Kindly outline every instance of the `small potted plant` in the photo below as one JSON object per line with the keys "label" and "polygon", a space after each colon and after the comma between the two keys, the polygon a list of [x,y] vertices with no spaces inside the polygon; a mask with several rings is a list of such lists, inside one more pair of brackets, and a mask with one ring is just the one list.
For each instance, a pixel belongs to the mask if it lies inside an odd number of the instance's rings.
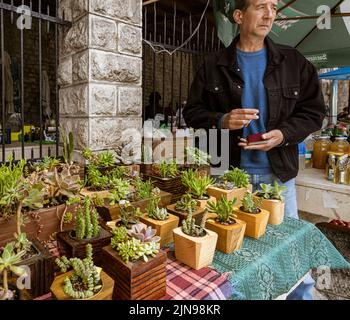
{"label": "small potted plant", "polygon": [[284,185],[280,186],[276,180],[273,186],[269,184],[260,184],[260,188],[255,194],[256,196],[262,199],[261,208],[266,210],[270,212],[268,223],[272,225],[278,225],[282,223],[284,218],[284,212],[285,206],[283,193],[285,192],[286,188]]}
{"label": "small potted plant", "polygon": [[183,172],[181,180],[183,184],[188,190],[194,199],[198,200],[202,208],[205,208],[208,200],[215,201],[216,199],[207,195],[206,193],[209,186],[215,183],[215,179],[210,177],[205,174],[203,174],[196,172],[191,169]]}
{"label": "small potted plant", "polygon": [[111,234],[99,226],[99,216],[93,202],[88,196],[83,201],[79,206],[77,210],[76,222],[74,230],[59,232],[57,235],[57,240],[59,248],[66,256],[71,257],[83,258],[85,255],[86,244],[91,244],[94,252],[94,260],[98,265],[100,262],[100,254],[102,247],[106,246],[110,242]]}
{"label": "small potted plant", "polygon": [[103,267],[106,271],[115,281],[115,286],[113,295],[113,299],[120,300],[153,300],[158,299],[165,295],[166,291],[166,254],[160,248],[160,237],[156,235],[156,230],[141,224],[136,224],[129,230],[123,226],[113,230],[113,236],[111,241],[111,245],[103,248]]}
{"label": "small potted plant", "polygon": [[112,229],[117,228],[123,226],[127,228],[127,229],[131,229],[133,225],[138,224],[140,223],[140,219],[143,215],[143,214],[140,209],[141,208],[135,208],[135,207],[131,205],[129,201],[122,201],[124,202],[120,202],[120,214],[119,219],[110,223],[107,224],[111,226]]}
{"label": "small potted plant", "polygon": [[213,259],[218,238],[218,234],[210,230],[204,228],[206,221],[206,213],[202,218],[201,225],[196,225],[195,220],[192,216],[192,212],[190,209],[186,219],[182,221],[182,226],[173,230],[174,238],[175,253],[176,259],[194,269],[198,270],[211,264]]}
{"label": "small potted plant", "polygon": [[167,210],[171,213],[179,217],[180,221],[180,225],[182,222],[187,217],[189,212],[191,211],[192,216],[194,217],[197,223],[199,223],[202,219],[202,217],[205,211],[205,208],[201,207],[200,203],[197,200],[193,199],[191,194],[187,193],[188,194],[183,195],[180,200],[173,204],[167,206]]}
{"label": "small potted plant", "polygon": [[203,172],[209,176],[210,176],[210,155],[205,152],[202,151],[198,148],[188,147],[186,148],[185,149],[185,167],[194,169],[195,170],[202,173]]}
{"label": "small potted plant", "polygon": [[265,210],[260,208],[261,204],[261,199],[256,197],[250,192],[248,190],[244,196],[242,200],[242,205],[235,209],[235,213],[239,219],[245,221],[247,225],[246,228],[245,235],[253,238],[258,239],[265,234],[266,229],[270,213]]}
{"label": "small potted plant", "polygon": [[150,200],[148,205],[146,209],[146,214],[139,220],[148,226],[150,226],[156,230],[156,235],[160,236],[161,240],[160,244],[163,246],[169,243],[173,242],[173,235],[172,230],[178,227],[179,222],[179,218],[175,215],[169,214],[166,208],[160,208],[159,206],[160,200],[160,196],[156,196]]}
{"label": "small potted plant", "polygon": [[233,200],[235,197],[237,200],[237,205],[241,205],[241,201],[244,195],[247,190],[252,191],[252,186],[249,181],[249,175],[245,171],[238,168],[233,168],[228,171],[220,178],[220,182],[208,187],[207,192],[209,196],[212,196],[219,200],[224,197],[228,200]]}
{"label": "small potted plant", "polygon": [[[86,244],[86,257],[82,260],[78,258],[73,258],[69,259],[65,256],[56,259],[56,263],[60,268],[63,274],[56,277],[51,287],[51,291],[54,297],[58,300],[112,300],[112,297],[114,282],[103,270],[95,265],[93,259],[93,250],[91,244]],[[66,272],[72,267],[72,271]]]}
{"label": "small potted plant", "polygon": [[241,249],[243,242],[246,226],[246,222],[237,219],[237,217],[234,212],[236,200],[235,198],[231,201],[224,198],[216,202],[208,201],[207,209],[211,212],[216,213],[216,218],[208,219],[206,223],[206,228],[213,231],[217,233],[218,235],[217,249],[222,252],[228,254],[234,251]]}

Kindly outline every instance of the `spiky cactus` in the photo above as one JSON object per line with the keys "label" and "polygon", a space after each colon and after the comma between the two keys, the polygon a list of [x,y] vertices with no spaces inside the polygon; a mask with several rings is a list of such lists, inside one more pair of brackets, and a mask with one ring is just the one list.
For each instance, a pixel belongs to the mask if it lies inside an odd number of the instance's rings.
{"label": "spiky cactus", "polygon": [[98,214],[95,208],[91,205],[91,201],[89,197],[85,197],[83,205],[80,205],[77,210],[77,217],[75,229],[75,234],[77,239],[81,240],[85,239],[89,239],[99,236],[100,228],[98,220]]}
{"label": "spiky cactus", "polygon": [[249,213],[256,214],[260,212],[260,207],[263,199],[255,197],[254,196],[250,191],[246,192],[242,200],[242,210],[247,213]]}
{"label": "spiky cactus", "polygon": [[94,265],[92,255],[92,247],[90,243],[86,247],[86,258],[82,260],[78,258],[72,258],[68,260],[65,256],[56,259],[56,264],[60,267],[62,272],[64,273],[71,268],[73,269],[73,274],[69,277],[64,278],[64,285],[63,289],[64,293],[71,297],[75,299],[84,299],[89,298],[99,292],[102,287],[102,283],[100,275],[96,266]]}

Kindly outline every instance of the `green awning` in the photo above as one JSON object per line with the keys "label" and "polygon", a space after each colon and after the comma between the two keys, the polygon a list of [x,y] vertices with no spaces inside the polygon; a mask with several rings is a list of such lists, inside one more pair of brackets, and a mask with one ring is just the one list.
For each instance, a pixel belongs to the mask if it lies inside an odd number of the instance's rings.
{"label": "green awning", "polygon": [[[350,0],[325,0],[320,2],[319,0],[285,0],[278,3],[279,10],[278,15],[271,32],[269,36],[277,43],[290,45],[296,48],[308,58],[313,63],[320,68],[338,67],[350,65]],[[238,29],[231,19],[234,7],[234,0],[214,0],[214,13],[219,37],[226,47],[231,43],[233,39],[238,33]],[[317,10],[324,5],[328,6],[331,10],[332,16],[330,20],[330,29],[320,29],[317,25],[317,17],[324,13]],[[298,19],[289,19],[298,17]],[[324,23],[325,19],[320,22]]]}

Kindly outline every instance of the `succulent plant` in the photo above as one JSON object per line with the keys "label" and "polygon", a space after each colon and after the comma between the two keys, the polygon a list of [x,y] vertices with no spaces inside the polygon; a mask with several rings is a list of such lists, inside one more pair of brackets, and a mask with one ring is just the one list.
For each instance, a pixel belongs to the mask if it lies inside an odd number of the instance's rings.
{"label": "succulent plant", "polygon": [[272,190],[272,186],[269,184],[260,184],[260,188],[262,189],[257,192],[257,196],[262,198],[265,199],[269,199],[271,198]]}
{"label": "succulent plant", "polygon": [[88,148],[83,151],[83,154],[82,154],[85,159],[89,161],[89,164],[91,164],[97,167],[109,167],[114,165],[115,161],[114,156],[112,152],[107,150],[97,154],[98,153],[92,153],[94,152],[90,149]]}
{"label": "succulent plant", "polygon": [[63,143],[63,157],[66,164],[72,164],[73,162],[74,140],[74,137],[72,132],[69,132],[68,135],[65,134],[63,129],[64,128],[60,127],[60,131],[61,139]]}
{"label": "succulent plant", "polygon": [[274,183],[272,194],[271,198],[274,199],[279,200],[283,202],[284,200],[284,194],[287,189],[287,187],[279,184],[276,180]]}
{"label": "succulent plant", "polygon": [[196,209],[198,206],[198,204],[196,200],[192,198],[191,194],[188,193],[183,196],[182,196],[180,200],[176,202],[175,209],[184,212],[188,212],[191,210],[192,212],[196,211]]}
{"label": "succulent plant", "polygon": [[147,227],[146,225],[139,223],[141,224],[136,224],[132,226],[130,230],[128,232],[129,237],[138,239],[142,242],[158,242],[162,239],[158,236],[156,236],[156,230],[154,229],[150,226]]}
{"label": "succulent plant", "polygon": [[214,186],[217,188],[225,190],[231,190],[235,189],[235,187],[234,183],[226,181],[222,181],[220,182],[215,184]]}
{"label": "succulent plant", "polygon": [[183,185],[187,187],[189,192],[200,199],[203,198],[203,197],[206,192],[207,188],[211,185],[215,183],[215,179],[210,177],[209,176],[200,174],[190,169],[190,170],[183,171],[181,179]]}
{"label": "succulent plant", "polygon": [[164,221],[169,219],[169,214],[166,208],[162,208],[156,207],[156,208],[152,213],[148,213],[148,217],[152,219],[160,221]]}
{"label": "succulent plant", "polygon": [[202,237],[206,235],[206,232],[204,228],[206,222],[207,212],[204,215],[202,219],[201,224],[200,226],[196,225],[195,220],[192,214],[192,210],[189,210],[188,214],[185,220],[182,221],[182,231],[186,234],[190,236],[198,237]]}
{"label": "succulent plant", "polygon": [[178,166],[176,160],[177,159],[173,159],[169,164],[166,160],[163,161],[159,164],[153,165],[153,171],[154,171],[162,178],[173,178],[178,176],[179,172]]}
{"label": "succulent plant", "polygon": [[249,190],[248,192],[246,192],[242,200],[242,207],[241,207],[243,211],[249,213],[256,214],[260,212],[260,207],[263,199],[255,197],[254,196]]}
{"label": "succulent plant", "polygon": [[134,181],[134,183],[136,191],[136,201],[139,200],[150,198],[152,196],[152,192],[154,188],[152,180],[150,179],[146,181],[142,181],[139,177]]}
{"label": "succulent plant", "polygon": [[55,168],[60,166],[61,164],[59,160],[55,158],[50,158],[52,157],[45,156],[42,160],[42,161],[34,165],[34,169],[37,170],[41,171],[46,170],[51,171]]}
{"label": "succulent plant", "polygon": [[234,222],[237,217],[234,213],[234,206],[237,200],[237,198],[235,198],[231,201],[227,200],[226,198],[222,197],[222,198],[215,203],[215,202],[209,200],[207,203],[207,209],[211,212],[213,212],[217,214],[217,221],[224,224],[227,223]]}
{"label": "succulent plant", "polygon": [[69,277],[64,278],[64,285],[63,289],[64,293],[71,297],[75,299],[84,299],[89,298],[96,294],[101,290],[102,286],[102,282],[98,268],[94,265],[92,255],[92,248],[91,244],[87,244],[86,249],[86,257],[82,260],[78,258],[72,258],[68,260],[65,256],[56,259],[56,263],[61,269],[63,273],[67,272],[69,268],[73,268],[73,274]]}
{"label": "succulent plant", "polygon": [[283,202],[284,200],[284,193],[287,188],[286,186],[281,185],[276,181],[275,181],[273,186],[269,184],[260,184],[261,191],[259,189],[256,195],[261,198],[264,199],[271,199],[278,200]]}
{"label": "succulent plant", "polygon": [[197,148],[196,148],[189,147],[185,148],[185,155],[186,163],[188,164],[192,164],[197,168],[203,165],[210,165],[210,155],[204,152]]}
{"label": "succulent plant", "polygon": [[110,205],[114,206],[115,205],[119,203],[120,203],[121,200],[125,200],[127,199],[129,194],[130,194],[130,185],[127,181],[119,179],[115,179],[114,183],[113,188],[110,192],[110,196],[109,197],[110,201]]}
{"label": "succulent plant", "polygon": [[112,232],[113,238],[112,236],[111,242],[112,248],[116,248],[118,243],[124,242],[124,241],[128,240],[128,230],[126,227],[122,226],[113,229]]}
{"label": "succulent plant", "polygon": [[236,188],[246,188],[249,184],[249,173],[248,175],[245,171],[238,168],[232,168],[232,169],[226,172],[222,177],[222,181],[227,181],[233,183]]}
{"label": "succulent plant", "polygon": [[77,212],[75,230],[75,235],[77,239],[81,240],[86,239],[90,239],[98,236],[100,232],[100,228],[98,220],[98,214],[96,210],[92,205],[90,197],[85,197],[84,200],[83,205],[81,205],[77,208]]}
{"label": "succulent plant", "polygon": [[140,208],[136,208],[132,206],[129,202],[125,202],[125,204],[120,204],[120,220],[122,224],[123,225],[127,228],[129,228],[132,224],[136,224],[139,223],[139,220],[142,215]]}

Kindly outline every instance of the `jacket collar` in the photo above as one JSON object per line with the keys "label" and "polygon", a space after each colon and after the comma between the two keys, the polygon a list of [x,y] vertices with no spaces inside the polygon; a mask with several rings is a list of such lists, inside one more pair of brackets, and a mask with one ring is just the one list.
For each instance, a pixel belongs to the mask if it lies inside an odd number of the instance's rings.
{"label": "jacket collar", "polygon": [[[218,62],[217,64],[229,67],[234,67],[234,68],[238,67],[237,62],[237,52],[236,45],[240,39],[240,35],[238,35],[232,42],[229,47],[228,46],[219,57]],[[268,37],[265,38],[265,43],[268,50],[269,59],[268,64],[271,65],[276,65],[280,64],[283,60],[284,56],[273,41]]]}

